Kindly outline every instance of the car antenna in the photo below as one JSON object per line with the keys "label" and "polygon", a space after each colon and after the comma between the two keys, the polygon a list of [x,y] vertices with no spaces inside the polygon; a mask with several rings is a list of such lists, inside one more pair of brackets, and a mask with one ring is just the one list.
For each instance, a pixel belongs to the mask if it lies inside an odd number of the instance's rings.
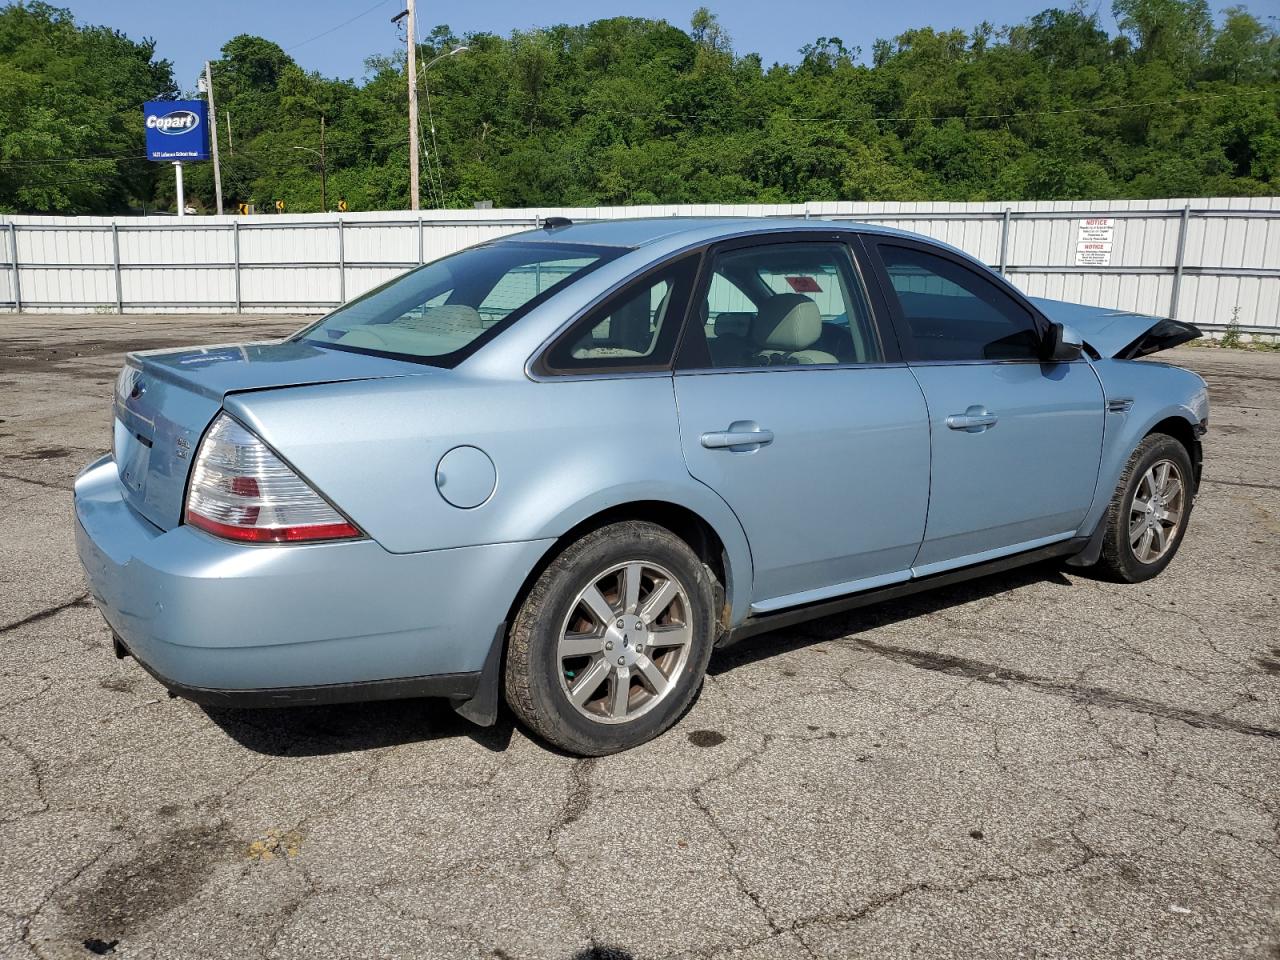
{"label": "car antenna", "polygon": [[546,230],[551,230],[572,225],[573,221],[567,217],[557,216],[546,217],[542,224],[542,228]]}

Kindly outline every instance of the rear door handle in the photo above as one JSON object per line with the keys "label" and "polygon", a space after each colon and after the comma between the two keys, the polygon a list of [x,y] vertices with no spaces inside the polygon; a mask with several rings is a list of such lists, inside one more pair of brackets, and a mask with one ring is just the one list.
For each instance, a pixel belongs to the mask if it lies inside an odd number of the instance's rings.
{"label": "rear door handle", "polygon": [[710,432],[702,434],[700,440],[703,447],[710,449],[728,449],[734,452],[748,452],[773,442],[774,436],[772,431],[760,428],[754,421],[734,421],[726,431]]}
{"label": "rear door handle", "polygon": [[998,417],[990,412],[982,405],[970,405],[964,414],[954,414],[947,417],[945,423],[951,430],[962,430],[972,433],[980,433],[993,426],[998,422]]}

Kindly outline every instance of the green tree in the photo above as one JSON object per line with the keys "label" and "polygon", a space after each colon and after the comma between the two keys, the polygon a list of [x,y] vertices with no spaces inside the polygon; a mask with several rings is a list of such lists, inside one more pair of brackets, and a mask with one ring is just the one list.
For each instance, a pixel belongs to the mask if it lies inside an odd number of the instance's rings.
{"label": "green tree", "polygon": [[1276,80],[1280,69],[1280,34],[1266,27],[1243,7],[1233,6],[1225,9],[1223,26],[1215,35],[1209,48],[1209,62],[1211,75],[1224,79],[1234,84],[1258,84]]}
{"label": "green tree", "polygon": [[1206,0],[1114,0],[1112,9],[1120,29],[1135,38],[1138,57],[1147,61],[1160,61],[1178,70],[1195,70],[1200,66],[1213,35],[1212,19]]}
{"label": "green tree", "polygon": [[713,53],[732,54],[732,39],[720,23],[716,15],[703,5],[692,14],[690,35],[694,42],[700,47]]}
{"label": "green tree", "polygon": [[142,102],[176,95],[170,62],[156,59],[153,40],[134,41],[106,27],[77,27],[70,12],[41,2],[19,2],[0,8],[0,211],[80,214],[116,212],[150,197],[157,171],[145,160],[142,145]]}
{"label": "green tree", "polygon": [[[551,24],[502,36],[434,27],[418,50],[421,64],[465,42],[467,53],[441,59],[422,78],[423,198],[427,204],[569,205],[828,200],[996,200],[1275,194],[1280,187],[1280,43],[1274,26],[1240,6],[1227,8],[1216,25],[1205,0],[1114,0],[1119,33],[1110,36],[1083,0],[1009,26],[923,27],[872,42],[870,59],[836,35],[819,36],[799,49],[795,64],[764,65],[757,54],[739,52],[710,8],[696,10],[686,31],[662,20],[618,16],[583,24]],[[77,24],[68,12],[31,1],[0,6],[0,210],[105,213],[172,202],[172,176],[142,159],[141,101],[178,94],[170,68],[148,40],[134,41],[110,29]],[[229,40],[213,64],[225,199],[268,205],[283,198],[290,212],[321,210],[318,151],[323,119],[330,208],[343,197],[353,209],[402,209],[409,203],[406,55],[372,56],[358,81],[332,78],[304,70],[272,39],[242,34]],[[187,167],[188,196],[206,210],[214,202],[211,164]],[[827,32],[848,36],[858,23],[835,18]]]}

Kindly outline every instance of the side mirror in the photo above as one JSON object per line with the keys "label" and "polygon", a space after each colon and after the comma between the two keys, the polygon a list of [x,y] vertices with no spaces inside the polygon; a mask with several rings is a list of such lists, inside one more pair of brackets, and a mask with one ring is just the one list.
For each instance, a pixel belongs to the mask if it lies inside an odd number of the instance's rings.
{"label": "side mirror", "polygon": [[1083,339],[1075,329],[1061,323],[1053,322],[1045,339],[1045,358],[1047,362],[1067,362],[1077,360],[1083,355]]}

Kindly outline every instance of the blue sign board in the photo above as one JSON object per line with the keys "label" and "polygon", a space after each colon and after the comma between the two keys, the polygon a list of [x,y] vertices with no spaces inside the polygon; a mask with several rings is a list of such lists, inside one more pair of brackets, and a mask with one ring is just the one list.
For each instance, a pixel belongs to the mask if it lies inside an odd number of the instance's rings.
{"label": "blue sign board", "polygon": [[144,104],[144,120],[147,156],[152,161],[174,161],[205,160],[209,158],[207,103],[202,100],[150,101]]}

